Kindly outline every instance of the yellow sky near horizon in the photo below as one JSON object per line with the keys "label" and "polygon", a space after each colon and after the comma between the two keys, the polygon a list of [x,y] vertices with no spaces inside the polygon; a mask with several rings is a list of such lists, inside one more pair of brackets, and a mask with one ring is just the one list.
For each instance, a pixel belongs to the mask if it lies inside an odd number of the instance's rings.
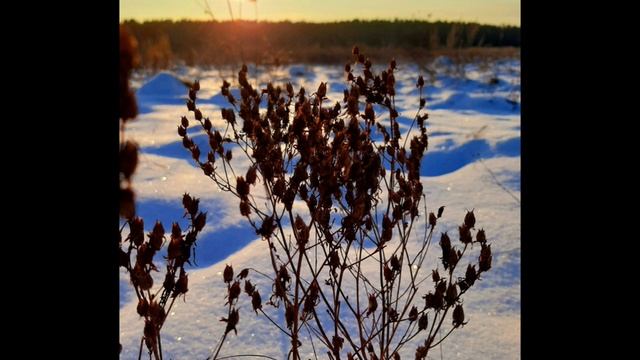
{"label": "yellow sky near horizon", "polygon": [[401,19],[434,20],[476,22],[486,24],[520,26],[520,0],[324,0],[320,1],[312,0],[185,0],[120,0],[120,21],[131,19],[139,21],[164,19],[177,20],[185,19],[200,20],[209,20],[213,17],[205,12],[205,2],[209,4],[214,19],[221,21],[230,20],[232,15],[236,19],[270,21],[279,21],[284,20],[318,22],[360,19]]}

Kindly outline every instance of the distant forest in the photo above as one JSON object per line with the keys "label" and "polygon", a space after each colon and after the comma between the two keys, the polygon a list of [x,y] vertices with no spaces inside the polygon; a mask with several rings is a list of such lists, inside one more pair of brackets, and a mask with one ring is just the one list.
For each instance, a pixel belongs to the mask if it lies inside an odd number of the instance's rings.
{"label": "distant forest", "polygon": [[406,20],[384,21],[380,20],[368,21],[353,20],[344,22],[324,23],[231,21],[151,21],[145,22],[125,21],[124,23],[138,41],[142,66],[152,68],[166,68],[178,63],[190,65],[230,65],[246,62],[263,64],[308,63],[335,63],[349,60],[352,46],[358,45],[377,61],[387,61],[391,57],[414,60],[440,53],[494,53],[500,48],[520,48],[520,28],[512,26],[498,26],[473,23]]}

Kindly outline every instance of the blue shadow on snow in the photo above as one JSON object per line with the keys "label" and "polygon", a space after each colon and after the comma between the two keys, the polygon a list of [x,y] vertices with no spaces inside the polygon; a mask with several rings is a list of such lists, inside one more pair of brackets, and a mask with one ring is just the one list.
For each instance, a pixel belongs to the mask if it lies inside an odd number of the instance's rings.
{"label": "blue shadow on snow", "polygon": [[421,168],[421,176],[439,176],[453,172],[480,158],[484,159],[501,156],[514,157],[520,156],[520,137],[516,137],[497,143],[493,149],[486,140],[480,139],[472,140],[452,149],[439,151],[427,151],[422,161]]}

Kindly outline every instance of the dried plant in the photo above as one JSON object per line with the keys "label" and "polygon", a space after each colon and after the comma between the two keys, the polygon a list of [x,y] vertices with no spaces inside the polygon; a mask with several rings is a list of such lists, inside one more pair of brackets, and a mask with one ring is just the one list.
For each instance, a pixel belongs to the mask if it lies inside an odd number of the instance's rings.
{"label": "dried plant", "polygon": [[[300,359],[302,328],[308,332],[315,355],[320,342],[329,359],[400,359],[399,350],[414,338],[425,339],[415,351],[415,359],[425,359],[429,351],[466,323],[462,297],[491,266],[491,248],[482,229],[476,229],[474,211],[467,212],[458,230],[460,245],[454,245],[446,232],[440,235],[442,270],[436,265],[428,272],[424,263],[438,222],[445,207],[428,213],[420,174],[421,161],[428,146],[423,77],[418,77],[416,86],[421,94],[418,109],[405,138],[401,137],[395,85],[396,60],[392,60],[385,70],[375,74],[370,60],[354,46],[353,61],[344,66],[348,85],[341,102],[327,106],[327,83],[321,83],[311,95],[302,87],[296,93],[290,83],[281,87],[270,83],[263,89],[254,88],[247,79],[247,67],[243,66],[238,74],[239,98],[233,95],[230,84],[225,80],[221,88],[231,107],[220,110],[224,125],[217,129],[196,105],[200,84],[196,80],[188,93],[187,108],[207,136],[210,149],[202,151],[187,134],[189,120],[184,116],[178,129],[183,144],[202,171],[224,191],[237,196],[240,213],[267,244],[270,268],[271,289],[257,289],[247,277],[252,270],[244,269],[234,281],[234,269],[228,265],[222,275],[227,287],[228,314],[222,320],[227,326],[211,358],[217,358],[227,335],[241,325],[238,303],[244,278],[244,291],[255,312],[265,317],[291,340],[288,358]],[[284,312],[284,323],[279,323],[261,310],[265,304]],[[240,174],[235,154],[240,154],[250,167]],[[479,254],[463,271],[463,258],[470,257],[475,244]],[[415,232],[421,218],[424,222],[424,232],[415,247]],[[447,327],[445,335],[436,341],[436,334]],[[432,280],[431,291],[424,283]]]}
{"label": "dried plant", "polygon": [[[188,229],[183,232],[177,222],[173,223],[166,258],[166,271],[163,282],[154,292],[152,272],[160,272],[154,263],[154,256],[162,249],[166,239],[164,226],[158,220],[145,239],[143,219],[135,215],[135,194],[132,187],[132,178],[138,163],[138,145],[133,141],[125,139],[125,122],[133,120],[138,115],[135,97],[129,86],[129,79],[132,68],[137,64],[135,39],[129,36],[125,28],[120,27],[120,122],[121,126],[120,161],[120,216],[125,220],[120,230],[119,251],[119,265],[127,270],[138,300],[137,313],[145,319],[145,323],[139,349],[139,360],[142,355],[143,343],[152,357],[162,360],[162,349],[160,332],[165,322],[166,316],[180,294],[184,297],[188,290],[188,276],[185,270],[185,263],[190,263],[198,234],[204,227],[206,220],[206,214],[199,211],[199,201],[186,193],[183,197],[182,202],[190,223]],[[123,239],[123,231],[127,224],[129,228],[128,234]]]}

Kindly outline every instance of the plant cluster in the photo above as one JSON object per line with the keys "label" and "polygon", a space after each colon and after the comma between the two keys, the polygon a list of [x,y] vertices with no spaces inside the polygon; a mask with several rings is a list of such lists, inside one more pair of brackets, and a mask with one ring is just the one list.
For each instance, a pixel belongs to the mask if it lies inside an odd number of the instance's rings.
{"label": "plant cluster", "polygon": [[[191,121],[183,116],[177,132],[197,165],[222,191],[232,193],[238,200],[238,211],[268,246],[270,290],[261,289],[267,302],[248,277],[250,270],[245,268],[234,280],[234,269],[227,265],[222,276],[227,288],[228,315],[221,320],[227,325],[212,357],[217,358],[227,335],[241,324],[237,303],[243,289],[255,312],[264,316],[291,340],[288,358],[301,359],[302,329],[309,333],[312,350],[324,349],[329,359],[400,359],[400,348],[418,336],[425,341],[415,349],[415,359],[422,359],[454,330],[466,324],[462,297],[491,267],[491,251],[484,230],[476,228],[474,211],[467,212],[458,230],[460,244],[453,244],[446,231],[440,235],[442,275],[437,265],[428,272],[424,263],[437,224],[445,207],[428,213],[420,175],[421,161],[428,147],[423,77],[418,77],[416,86],[420,94],[418,109],[403,140],[400,130],[400,116],[395,105],[397,64],[393,59],[382,72],[375,73],[371,61],[354,46],[351,61],[344,68],[348,86],[339,102],[328,104],[327,83],[321,83],[312,94],[301,88],[296,91],[290,83],[280,86],[269,83],[262,90],[250,84],[246,65],[238,73],[239,96],[225,80],[220,90],[230,104],[220,112],[224,125],[219,128],[197,107],[197,94],[201,87],[196,80],[188,93],[187,108],[207,136],[209,149],[202,149],[186,134]],[[283,322],[279,323],[262,310],[265,304],[283,312]],[[475,244],[480,253],[461,274],[463,259],[469,256]],[[424,230],[416,245],[415,233],[420,219],[424,219]],[[451,327],[441,339],[435,340],[447,318]],[[240,172],[234,153],[250,164]],[[424,291],[427,279],[433,282],[432,291]]]}
{"label": "plant cluster", "polygon": [[[138,146],[134,141],[125,139],[125,122],[135,119],[137,112],[135,96],[129,87],[129,77],[137,62],[135,41],[122,26],[120,32],[120,116],[121,134],[119,171],[120,175],[120,217],[125,220],[120,230],[119,245],[119,266],[125,269],[129,275],[131,284],[135,291],[138,300],[137,313],[145,319],[139,350],[139,359],[142,355],[143,343],[147,348],[149,355],[162,360],[162,349],[160,332],[165,322],[167,314],[178,297],[188,292],[188,276],[185,269],[185,263],[189,264],[194,258],[193,253],[197,237],[206,223],[206,214],[199,210],[199,200],[187,194],[183,195],[182,203],[189,220],[189,227],[184,232],[177,222],[173,223],[167,248],[166,263],[166,270],[163,283],[155,291],[152,272],[160,272],[154,261],[154,257],[166,243],[165,228],[158,220],[145,238],[143,219],[135,214],[135,195],[132,185],[132,178],[138,164]],[[130,229],[123,237],[125,225]]]}

